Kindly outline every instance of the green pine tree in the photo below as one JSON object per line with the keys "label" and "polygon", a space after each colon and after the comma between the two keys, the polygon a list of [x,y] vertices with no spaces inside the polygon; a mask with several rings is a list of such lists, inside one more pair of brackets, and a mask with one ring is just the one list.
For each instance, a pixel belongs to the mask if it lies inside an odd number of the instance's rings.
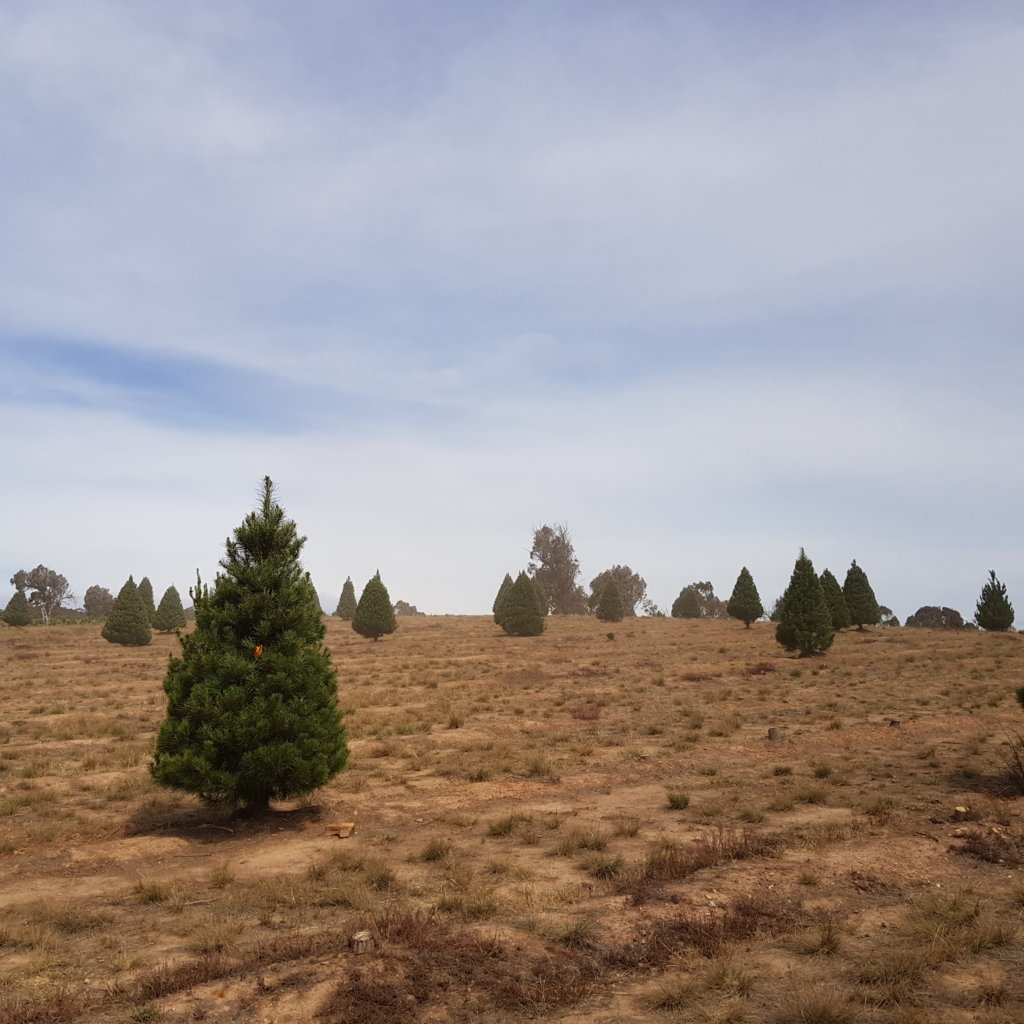
{"label": "green pine tree", "polygon": [[798,651],[800,657],[822,653],[831,646],[834,636],[829,610],[818,578],[811,561],[801,549],[788,586],[784,594],[780,620],[776,628],[776,639],[787,651]]}
{"label": "green pine tree", "polygon": [[509,594],[513,586],[513,580],[510,574],[506,573],[497,593],[492,606],[492,610],[494,621],[497,625],[502,625],[502,611]]}
{"label": "green pine tree", "polygon": [[26,596],[22,590],[16,590],[15,594],[10,599],[2,616],[3,621],[10,626],[20,627],[29,625],[32,619],[30,607]]}
{"label": "green pine tree", "polygon": [[1014,620],[1014,612],[1013,607],[1007,596],[1006,586],[997,579],[994,570],[990,570],[990,577],[983,587],[976,606],[975,621],[980,628],[989,631],[1007,631],[1012,627]]}
{"label": "green pine tree", "polygon": [[837,632],[848,627],[852,624],[850,614],[842,588],[836,577],[826,568],[821,574],[819,580],[828,606],[833,628]]}
{"label": "green pine tree", "polygon": [[152,627],[155,613],[154,594],[152,585],[148,577],[143,577],[137,587],[138,593],[141,600],[146,611],[148,622]]}
{"label": "green pine tree", "polygon": [[682,589],[671,607],[671,616],[679,618],[702,618],[702,612],[700,596],[692,584]]}
{"label": "green pine tree", "polygon": [[733,591],[727,604],[727,611],[730,616],[744,622],[746,628],[764,614],[764,609],[752,576],[747,568],[743,566],[736,581]]}
{"label": "green pine tree", "polygon": [[198,582],[191,594],[195,609],[196,630],[179,636],[183,655],[171,659],[164,686],[168,700],[168,713],[159,733],[151,774],[158,784],[196,794],[204,800],[264,811],[271,800],[305,795],[324,785],[344,767],[348,756],[345,733],[338,705],[336,672],[322,643],[325,630],[313,584],[298,559],[304,541],[275,498],[271,479],[266,477],[259,509],[247,515],[228,542],[212,590]]}
{"label": "green pine tree", "polygon": [[624,603],[618,586],[613,577],[609,579],[602,592],[595,613],[598,620],[605,622],[617,622],[622,621],[624,614]]}
{"label": "green pine tree", "polygon": [[151,643],[152,637],[149,618],[133,578],[130,576],[119,592],[101,631],[101,636],[110,642],[128,646],[144,646]]}
{"label": "green pine tree", "polygon": [[367,583],[359,600],[352,622],[352,628],[360,635],[377,641],[381,636],[395,632],[397,624],[393,606],[387,590],[381,580],[379,571]]}
{"label": "green pine tree", "polygon": [[541,634],[545,627],[545,613],[542,600],[533,581],[525,572],[521,572],[510,589],[501,612],[502,620],[500,624],[507,634],[517,636],[535,636]]}
{"label": "green pine tree", "polygon": [[854,560],[846,576],[843,587],[843,593],[850,616],[851,624],[856,625],[860,631],[865,625],[875,624],[881,621],[881,611],[872,588],[864,571]]}
{"label": "green pine tree", "polygon": [[167,632],[185,627],[186,618],[179,593],[172,584],[165,592],[154,614],[152,622],[153,628],[163,632]]}
{"label": "green pine tree", "polygon": [[336,609],[334,615],[346,621],[350,621],[354,618],[357,607],[357,601],[351,577],[347,577],[343,585],[338,604]]}

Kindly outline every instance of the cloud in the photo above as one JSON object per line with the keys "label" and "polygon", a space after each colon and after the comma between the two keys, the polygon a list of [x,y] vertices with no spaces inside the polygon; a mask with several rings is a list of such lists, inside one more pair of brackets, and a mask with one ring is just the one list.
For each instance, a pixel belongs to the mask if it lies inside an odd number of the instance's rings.
{"label": "cloud", "polygon": [[1018,281],[1024,141],[1016,112],[1024,22],[1014,5],[888,5],[748,4],[383,5],[248,4],[155,6],[93,1],[8,4],[0,14],[0,217],[6,240],[0,255],[0,427],[10,439],[0,469],[21,501],[0,555],[14,566],[52,559],[83,588],[145,573],[184,585],[196,564],[211,573],[223,535],[242,518],[254,486],[269,471],[309,538],[309,564],[324,589],[381,569],[394,595],[434,611],[487,609],[503,573],[525,563],[531,525],[569,520],[588,579],[613,561],[630,561],[665,603],[692,577],[727,586],[746,560],[765,591],[781,590],[800,544],[838,572],[853,556],[883,578],[886,604],[964,603],[979,570],[1017,564],[1012,526],[998,513],[982,538],[969,530],[977,509],[1020,505],[1021,304]]}

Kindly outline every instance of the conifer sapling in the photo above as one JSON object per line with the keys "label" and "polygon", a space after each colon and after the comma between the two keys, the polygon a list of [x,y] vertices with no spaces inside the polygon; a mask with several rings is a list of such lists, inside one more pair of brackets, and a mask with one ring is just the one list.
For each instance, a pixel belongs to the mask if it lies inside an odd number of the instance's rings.
{"label": "conifer sapling", "polygon": [[354,617],[357,607],[357,601],[351,577],[347,577],[343,585],[336,610],[333,615],[350,622]]}
{"label": "conifer sapling", "polygon": [[266,811],[270,800],[302,796],[324,785],[344,767],[349,753],[337,699],[336,673],[323,642],[325,628],[313,584],[298,559],[304,542],[276,499],[270,477],[266,477],[258,509],[248,514],[229,540],[211,591],[199,581],[191,592],[195,610],[196,630],[180,636],[182,656],[171,659],[164,685],[168,701],[167,716],[159,732],[151,775],[159,784],[197,794],[202,800]]}
{"label": "conifer sapling", "polygon": [[352,627],[358,634],[376,641],[382,636],[395,632],[397,625],[395,613],[388,591],[382,582],[378,571],[367,583],[359,600],[352,622]]}
{"label": "conifer sapling", "polygon": [[101,631],[101,636],[110,642],[128,646],[144,646],[151,643],[152,637],[149,617],[132,576],[129,576],[119,593]]}
{"label": "conifer sapling", "polygon": [[748,569],[744,566],[741,570],[727,605],[727,611],[729,616],[743,621],[747,628],[765,613],[754,581]]}

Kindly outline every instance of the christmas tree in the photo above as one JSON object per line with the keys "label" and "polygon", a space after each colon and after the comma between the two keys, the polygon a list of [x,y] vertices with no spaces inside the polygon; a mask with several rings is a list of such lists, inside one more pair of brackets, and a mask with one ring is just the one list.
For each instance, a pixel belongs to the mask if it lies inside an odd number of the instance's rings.
{"label": "christmas tree", "polygon": [[513,584],[501,610],[501,625],[507,634],[518,636],[535,636],[541,634],[545,627],[545,613],[542,600],[533,581],[525,572],[521,572]]}
{"label": "christmas tree", "polygon": [[598,619],[603,622],[617,622],[622,621],[624,614],[623,601],[617,584],[614,578],[610,578],[602,591],[595,614]]}
{"label": "christmas tree", "polygon": [[781,618],[776,628],[776,639],[786,650],[799,652],[800,656],[822,653],[833,643],[834,635],[830,615],[820,583],[810,560],[801,549],[789,584],[782,598]]}
{"label": "christmas tree", "polygon": [[144,646],[151,643],[152,637],[148,614],[131,575],[119,592],[101,631],[101,636],[110,642],[128,646]]}
{"label": "christmas tree", "polygon": [[743,621],[747,628],[765,613],[754,581],[748,569],[743,567],[737,579],[731,596],[727,605],[727,611],[730,616]]}
{"label": "christmas tree", "polygon": [[359,600],[352,622],[352,628],[362,636],[377,641],[381,636],[395,632],[397,624],[393,606],[388,591],[382,582],[378,571],[367,583]]}
{"label": "christmas tree", "polygon": [[344,767],[349,752],[337,700],[336,672],[322,643],[325,631],[315,590],[298,557],[305,541],[279,505],[268,476],[258,509],[247,516],[228,541],[212,591],[199,581],[191,592],[196,614],[196,630],[180,637],[182,655],[171,660],[164,686],[168,700],[168,715],[160,730],[151,774],[159,784],[196,794],[203,799],[264,811],[272,800],[305,795],[324,785]]}
{"label": "christmas tree", "polygon": [[990,631],[1007,631],[1012,627],[1014,620],[1014,611],[1012,605],[1008,599],[1006,587],[997,578],[994,570],[990,570],[990,577],[983,587],[976,607],[975,622],[982,629]]}
{"label": "christmas tree", "polygon": [[347,577],[343,585],[338,604],[336,609],[334,615],[346,621],[351,621],[354,617],[357,607],[357,602],[351,577]]}
{"label": "christmas tree", "polygon": [[843,593],[852,624],[863,630],[864,625],[875,624],[881,620],[881,611],[872,588],[864,571],[854,560],[846,576],[843,586]]}
{"label": "christmas tree", "polygon": [[179,593],[172,584],[165,592],[154,614],[152,624],[155,629],[166,632],[185,627],[186,619]]}

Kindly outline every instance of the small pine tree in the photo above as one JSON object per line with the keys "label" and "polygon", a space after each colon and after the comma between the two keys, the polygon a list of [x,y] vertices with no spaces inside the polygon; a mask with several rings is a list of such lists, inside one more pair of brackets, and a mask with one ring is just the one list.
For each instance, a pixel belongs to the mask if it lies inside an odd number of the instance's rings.
{"label": "small pine tree", "polygon": [[367,583],[359,600],[352,621],[352,628],[360,635],[377,641],[381,636],[395,632],[397,625],[395,614],[388,591],[382,582],[378,571]]}
{"label": "small pine tree", "polygon": [[101,631],[101,636],[109,642],[130,646],[144,646],[150,644],[152,640],[149,618],[133,579],[130,575],[119,593]]}
{"label": "small pine tree", "polygon": [[848,627],[852,624],[850,614],[842,588],[835,576],[826,568],[820,575],[820,582],[829,610],[833,628],[837,632]]}
{"label": "small pine tree", "polygon": [[10,626],[17,627],[28,626],[31,621],[31,610],[26,596],[23,591],[17,590],[8,603],[2,617],[3,621]]}
{"label": "small pine tree", "polygon": [[298,557],[305,542],[276,500],[271,479],[266,477],[259,508],[247,515],[227,544],[212,590],[198,582],[191,594],[195,609],[196,630],[180,636],[182,657],[171,659],[164,685],[168,700],[167,716],[159,732],[151,774],[158,784],[198,795],[203,800],[265,811],[271,798],[301,797],[324,785],[344,767],[348,756],[345,733],[338,705],[336,672],[323,642],[325,627],[312,583]]}
{"label": "small pine tree", "polygon": [[750,627],[751,623],[763,616],[764,610],[754,581],[748,569],[743,567],[736,581],[734,588],[727,605],[727,611],[730,616],[744,622],[746,628]]}
{"label": "small pine tree", "polygon": [[138,593],[141,600],[146,611],[148,623],[152,626],[155,613],[154,594],[152,585],[148,577],[143,577],[137,587]]}
{"label": "small pine tree", "polygon": [[864,570],[853,560],[846,576],[843,587],[844,596],[852,624],[863,630],[864,625],[877,624],[881,619],[881,610]]}
{"label": "small pine tree", "polygon": [[506,573],[497,593],[492,606],[492,610],[494,621],[497,625],[502,625],[502,611],[509,594],[513,586],[513,580],[510,574]]}
{"label": "small pine tree", "polygon": [[702,618],[702,611],[700,597],[693,585],[689,585],[680,591],[671,608],[671,616],[679,618]]}
{"label": "small pine tree", "polygon": [[542,600],[533,581],[525,572],[521,572],[510,589],[501,612],[501,625],[507,634],[517,636],[535,636],[541,634],[545,627],[545,613]]}
{"label": "small pine tree", "polygon": [[614,578],[610,578],[603,590],[595,613],[598,620],[605,622],[617,622],[622,621],[624,614],[624,605],[619,588]]}
{"label": "small pine tree", "polygon": [[831,646],[834,636],[829,610],[818,578],[811,561],[801,549],[789,584],[783,596],[781,618],[776,629],[776,640],[788,651],[798,651],[800,657],[822,653]]}
{"label": "small pine tree", "polygon": [[179,593],[172,584],[166,590],[154,614],[152,624],[153,628],[163,632],[167,632],[185,627],[186,618]]}
{"label": "small pine tree", "polygon": [[1012,627],[1014,620],[1014,612],[1013,607],[1007,596],[1006,586],[997,579],[994,570],[990,570],[989,580],[984,584],[976,606],[975,621],[980,628],[989,631],[1007,631]]}
{"label": "small pine tree", "polygon": [[343,585],[336,610],[335,609],[334,615],[346,621],[350,621],[354,618],[357,607],[357,601],[351,577],[347,577]]}

